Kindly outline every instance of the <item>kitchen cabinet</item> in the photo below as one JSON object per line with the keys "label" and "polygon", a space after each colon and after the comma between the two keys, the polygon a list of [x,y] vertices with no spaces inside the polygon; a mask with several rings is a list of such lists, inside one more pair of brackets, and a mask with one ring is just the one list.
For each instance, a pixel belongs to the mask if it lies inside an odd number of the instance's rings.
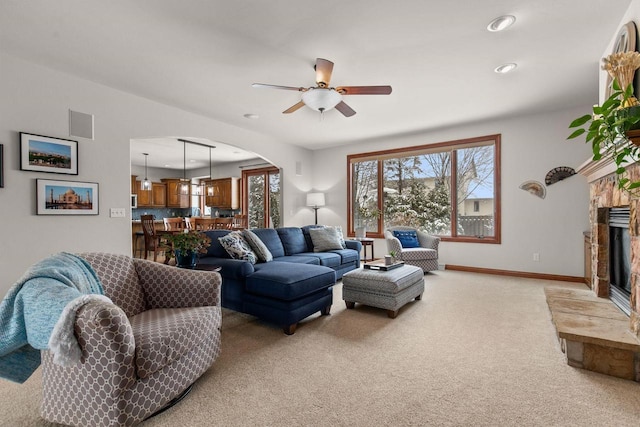
{"label": "kitchen cabinet", "polygon": [[151,191],[144,191],[140,189],[140,181],[137,181],[137,200],[138,208],[145,207],[166,207],[166,185],[163,183],[152,182],[152,187]]}
{"label": "kitchen cabinet", "polygon": [[152,182],[152,192],[151,190],[152,195],[151,206],[154,207],[166,207],[166,185],[163,183]]}
{"label": "kitchen cabinet", "polygon": [[131,175],[131,194],[137,194],[141,184],[141,182],[137,180],[137,176],[135,175]]}
{"label": "kitchen cabinet", "polygon": [[191,199],[191,186],[189,186],[189,195],[184,195],[178,194],[178,190],[181,180],[176,178],[169,179],[160,179],[166,186],[166,207],[183,208],[189,208]]}
{"label": "kitchen cabinet", "polygon": [[223,209],[240,209],[240,199],[239,195],[240,187],[239,182],[241,178],[231,177],[229,178],[225,178],[209,180],[205,181],[205,185],[212,184],[213,188],[213,195],[206,195],[205,200],[205,204],[208,206]]}

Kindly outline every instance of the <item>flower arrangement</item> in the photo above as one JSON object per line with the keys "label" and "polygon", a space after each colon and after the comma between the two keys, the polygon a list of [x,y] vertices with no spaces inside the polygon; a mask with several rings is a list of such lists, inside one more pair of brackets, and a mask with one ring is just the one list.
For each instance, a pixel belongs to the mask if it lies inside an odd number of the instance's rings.
{"label": "flower arrangement", "polygon": [[[620,52],[614,53],[603,59],[603,64],[602,68],[608,72],[612,79],[617,80],[620,87],[626,89],[633,83],[635,72],[640,66],[640,53],[635,51],[631,51],[627,52]],[[623,108],[633,106],[639,104],[638,100],[632,95],[621,105]]]}
{"label": "flower arrangement", "polygon": [[616,166],[616,173],[618,177],[618,187],[623,190],[631,192],[640,188],[640,182],[633,182],[626,176],[626,164],[636,162],[640,156],[640,148],[629,139],[628,132],[633,129],[637,128],[640,121],[640,106],[634,95],[633,79],[636,69],[640,68],[640,52],[622,52],[613,54],[603,59],[603,69],[607,71],[613,79],[611,95],[600,105],[594,105],[592,113],[578,118],[571,122],[569,128],[577,128],[567,139],[572,139],[581,135],[586,134],[585,142],[592,144],[593,161],[597,161],[605,156],[611,158]]}
{"label": "flower arrangement", "polygon": [[188,252],[189,251],[197,253],[206,253],[211,243],[211,239],[206,234],[199,231],[193,231],[185,230],[183,233],[169,234],[166,238],[171,245],[174,251]]}

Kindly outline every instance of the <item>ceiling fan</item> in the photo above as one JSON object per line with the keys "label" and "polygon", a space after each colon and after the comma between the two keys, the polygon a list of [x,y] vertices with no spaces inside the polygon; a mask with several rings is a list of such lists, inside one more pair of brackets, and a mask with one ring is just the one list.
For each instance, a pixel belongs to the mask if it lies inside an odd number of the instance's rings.
{"label": "ceiling fan", "polygon": [[351,117],[357,113],[341,99],[345,95],[386,95],[390,94],[392,90],[391,86],[348,86],[330,87],[329,84],[334,64],[330,61],[318,57],[314,66],[316,73],[316,87],[295,87],[274,85],[257,83],[253,83],[252,86],[258,88],[268,88],[288,90],[293,90],[302,92],[301,101],[282,112],[288,114],[296,111],[305,105],[314,110],[318,111],[322,114],[330,109],[334,108],[340,112],[346,117]]}

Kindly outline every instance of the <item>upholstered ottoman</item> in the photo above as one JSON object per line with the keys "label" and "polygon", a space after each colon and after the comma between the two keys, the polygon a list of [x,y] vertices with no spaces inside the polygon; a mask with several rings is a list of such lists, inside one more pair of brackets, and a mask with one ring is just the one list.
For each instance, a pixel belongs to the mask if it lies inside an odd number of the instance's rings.
{"label": "upholstered ottoman", "polygon": [[387,271],[360,269],[351,271],[343,275],[342,281],[343,285],[342,290],[343,298],[348,309],[354,308],[356,302],[374,307],[386,309],[389,318],[395,318],[400,308],[413,299],[420,300],[424,289],[424,274],[421,268],[410,265],[406,265]]}

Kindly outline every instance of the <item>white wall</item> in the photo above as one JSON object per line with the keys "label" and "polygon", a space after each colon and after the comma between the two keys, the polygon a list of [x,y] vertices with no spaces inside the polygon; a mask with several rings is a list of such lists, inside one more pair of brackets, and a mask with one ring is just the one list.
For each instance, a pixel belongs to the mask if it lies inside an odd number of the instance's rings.
{"label": "white wall", "polygon": [[[319,222],[346,226],[347,189],[346,184],[346,155],[350,154],[440,142],[493,134],[502,134],[502,245],[442,242],[440,248],[440,263],[517,271],[576,276],[583,276],[583,232],[588,230],[588,187],[585,177],[577,175],[548,187],[545,200],[538,198],[520,189],[519,185],[528,179],[543,182],[547,172],[557,166],[569,166],[575,168],[590,157],[590,146],[580,141],[565,141],[569,133],[568,125],[573,119],[590,111],[590,105],[581,108],[538,115],[491,121],[403,137],[399,137],[322,150],[314,152],[314,172],[313,181],[318,190],[327,192],[327,206],[319,210]],[[375,241],[375,255],[380,256],[386,253],[386,245],[383,238]],[[540,262],[533,262],[533,252],[540,254]]]}
{"label": "white wall", "polygon": [[[0,297],[4,294],[31,264],[55,252],[104,251],[131,254],[131,218],[109,218],[109,208],[130,206],[130,139],[172,136],[212,139],[234,145],[259,154],[283,169],[284,209],[283,216],[285,224],[303,222],[309,214],[301,201],[311,186],[311,151],[278,142],[264,136],[223,123],[125,93],[6,55],[0,56],[0,144],[4,144],[5,188],[0,188],[0,217],[4,221],[0,249]],[[79,176],[19,171],[19,131],[68,139],[68,109],[95,115],[95,140],[79,139]],[[35,205],[35,183],[37,178],[98,182],[100,210],[99,216],[37,216]],[[303,162],[303,176],[295,176],[295,161]]]}
{"label": "white wall", "polygon": [[[619,31],[627,23],[631,21],[635,22],[637,31],[640,32],[640,0],[633,0],[629,6],[618,27],[616,33],[612,34],[612,37],[608,45],[602,55],[603,58],[611,54]],[[602,101],[605,99],[605,95],[608,73],[600,68],[600,100]],[[637,82],[639,82],[636,75],[635,95],[639,98],[640,92],[640,87]],[[640,46],[636,45],[636,51],[640,50]]]}

